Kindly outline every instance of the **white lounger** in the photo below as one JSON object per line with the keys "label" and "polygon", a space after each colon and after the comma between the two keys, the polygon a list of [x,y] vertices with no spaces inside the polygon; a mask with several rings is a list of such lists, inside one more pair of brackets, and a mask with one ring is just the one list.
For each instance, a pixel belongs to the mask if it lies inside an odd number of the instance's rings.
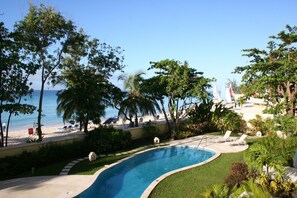
{"label": "white lounger", "polygon": [[229,140],[227,139],[229,139],[232,132],[233,131],[228,131],[230,130],[226,131],[223,137],[220,137],[214,141],[218,142],[225,142]]}

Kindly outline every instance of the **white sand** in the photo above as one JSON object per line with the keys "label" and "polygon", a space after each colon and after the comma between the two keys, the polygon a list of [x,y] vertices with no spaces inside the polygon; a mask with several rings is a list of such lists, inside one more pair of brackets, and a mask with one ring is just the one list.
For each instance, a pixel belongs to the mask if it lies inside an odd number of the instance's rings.
{"label": "white sand", "polygon": [[[83,132],[81,132],[77,130],[68,130],[68,131],[57,128],[60,126],[50,126],[48,127],[42,127],[42,132],[43,140],[46,141],[51,141],[55,139],[70,138],[82,133]],[[29,129],[25,129],[23,130],[13,131],[9,131],[8,136],[8,146],[23,144],[26,144],[26,140],[29,139],[38,139],[38,135],[34,131],[33,135],[29,135],[28,130]]]}
{"label": "white sand", "polygon": [[[43,137],[43,141],[51,141],[56,139],[60,139],[71,138],[84,133],[77,130],[67,131],[63,130],[60,128],[58,128],[62,126],[44,126],[42,127]],[[247,121],[251,119],[255,118],[256,115],[260,115],[264,117],[267,117],[271,115],[266,115],[261,112],[265,109],[264,105],[249,104],[251,105],[245,105],[242,107],[238,107],[234,109],[234,111],[242,115],[243,115],[243,119]],[[27,129],[16,131],[10,131],[8,135],[8,146],[23,144],[26,144],[26,139],[28,138],[37,139],[38,137],[36,134],[32,135],[28,135],[28,129],[26,128]],[[149,120],[153,122],[155,121],[163,123],[165,120],[163,113],[161,113],[157,115],[159,115],[159,119],[155,119],[154,116],[148,116],[140,117],[144,120],[138,124],[141,126],[144,123],[149,121]],[[124,123],[122,119],[120,119],[113,125],[117,128],[128,128],[129,126],[129,121],[125,121]],[[93,128],[97,126],[92,124],[88,128]]]}

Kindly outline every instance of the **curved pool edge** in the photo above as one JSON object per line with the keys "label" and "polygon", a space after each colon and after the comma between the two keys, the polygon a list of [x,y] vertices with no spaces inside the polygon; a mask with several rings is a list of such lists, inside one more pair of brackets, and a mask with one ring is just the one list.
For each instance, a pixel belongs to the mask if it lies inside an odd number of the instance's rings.
{"label": "curved pool edge", "polygon": [[[77,197],[82,193],[92,186],[100,175],[100,174],[109,169],[123,162],[140,154],[154,150],[162,148],[180,146],[196,147],[198,150],[197,146],[191,145],[168,145],[164,146],[159,146],[151,148],[141,151],[131,154],[131,155],[111,164],[107,165],[106,165],[97,171],[92,175],[90,180],[93,180],[83,187],[83,189],[77,190],[74,196],[72,197]],[[142,192],[141,198],[145,198],[149,196],[149,195],[153,190],[157,184],[167,177],[175,173],[179,172],[196,167],[206,164],[215,159],[221,155],[221,153],[213,149],[208,148],[204,146],[203,150],[207,150],[215,153],[215,155],[203,162],[189,166],[174,170],[162,175],[153,181],[146,189],[143,193]],[[200,146],[199,149],[201,149]]]}
{"label": "curved pool edge", "polygon": [[164,146],[159,146],[151,148],[134,153],[129,156],[126,157],[118,161],[108,165],[106,165],[97,171],[92,175],[90,175],[91,177],[90,182],[83,187],[75,192],[73,197],[77,197],[82,193],[92,186],[101,173],[121,163],[134,157],[139,154],[153,150],[163,148],[170,147],[173,145],[168,145]]}
{"label": "curved pool edge", "polygon": [[169,176],[179,172],[183,171],[197,167],[204,165],[212,161],[217,158],[221,155],[221,153],[213,150],[206,147],[205,146],[205,150],[208,150],[213,152],[216,153],[215,155],[205,161],[204,161],[200,163],[189,166],[174,170],[162,175],[153,181],[146,189],[143,193],[142,192],[141,198],[148,198],[151,193],[158,184],[163,180]]}

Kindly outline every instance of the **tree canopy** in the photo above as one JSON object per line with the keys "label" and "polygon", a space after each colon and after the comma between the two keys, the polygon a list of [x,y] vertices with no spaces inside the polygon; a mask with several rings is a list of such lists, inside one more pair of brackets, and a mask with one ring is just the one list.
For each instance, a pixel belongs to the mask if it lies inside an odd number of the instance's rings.
{"label": "tree canopy", "polygon": [[27,56],[27,60],[39,66],[41,72],[40,76],[41,80],[40,97],[38,109],[38,131],[39,140],[41,140],[42,136],[41,124],[44,87],[47,80],[56,74],[56,69],[62,66],[61,64],[61,60],[69,45],[71,44],[75,37],[74,31],[75,33],[76,28],[70,20],[66,20],[61,14],[51,7],[47,7],[42,4],[38,7],[31,5],[28,14],[20,21],[15,24],[15,31],[18,36],[18,41],[21,42],[26,51]]}
{"label": "tree canopy", "polygon": [[82,31],[77,32],[76,39],[72,41],[72,45],[67,49],[67,56],[63,57],[61,61],[64,68],[61,74],[56,76],[58,77],[53,79],[54,84],[61,84],[66,88],[58,92],[58,105],[57,109],[58,115],[63,115],[63,120],[75,120],[79,122],[81,126],[83,125],[85,133],[88,129],[88,124],[90,120],[96,123],[100,123],[100,117],[105,116],[105,108],[111,105],[116,87],[109,82],[109,79],[115,71],[121,71],[124,66],[122,63],[124,57],[121,55],[122,51],[119,47],[114,48],[104,43],[100,43],[98,39],[91,39]]}
{"label": "tree canopy", "polygon": [[[22,52],[22,45],[15,41],[16,34],[8,32],[8,30],[4,27],[4,23],[0,22],[0,41],[1,45],[0,52],[0,125],[1,139],[0,146],[4,146],[4,134],[6,131],[6,147],[7,145],[7,140],[11,116],[14,115],[32,113],[35,108],[34,106],[26,104],[22,99],[23,97],[32,93],[32,90],[30,89],[29,76],[35,74],[37,68],[32,64],[25,61]],[[6,124],[7,123],[6,127],[2,127],[2,124],[5,123],[3,119],[3,113],[5,112],[7,116]]]}
{"label": "tree canopy", "polygon": [[160,77],[161,83],[165,83],[167,85],[165,89],[166,95],[168,99],[168,108],[170,116],[172,120],[172,132],[171,137],[174,137],[179,128],[179,120],[188,114],[187,108],[188,110],[193,104],[198,102],[202,99],[209,97],[207,90],[210,86],[211,79],[203,77],[203,72],[198,72],[195,68],[190,68],[187,62],[182,63],[178,61],[166,59],[158,62],[151,62],[151,67],[148,69],[156,69],[155,73]]}
{"label": "tree canopy", "polygon": [[296,109],[297,85],[297,52],[296,48],[297,38],[297,26],[292,27],[288,25],[286,27],[287,31],[281,31],[275,36],[270,37],[272,40],[268,42],[267,50],[262,50],[255,48],[242,50],[246,54],[242,54],[250,58],[250,64],[245,66],[236,67],[234,73],[243,73],[242,81],[244,84],[241,90],[243,90],[246,97],[249,97],[256,94],[270,102],[269,103],[271,112],[276,113],[274,114],[285,112],[286,114],[295,115]]}
{"label": "tree canopy", "polygon": [[[119,80],[123,80],[124,85],[124,89],[127,90],[127,91],[122,99],[119,103],[119,115],[124,115],[125,119],[129,120],[131,126],[135,126],[138,127],[138,113],[141,113],[143,115],[153,114],[154,115],[156,114],[156,110],[160,109],[158,104],[155,99],[146,93],[142,88],[142,84],[144,81],[144,77],[143,79],[142,75],[146,74],[142,72],[138,72],[133,75],[123,75],[119,76]],[[134,118],[134,122],[133,123],[132,118]]]}

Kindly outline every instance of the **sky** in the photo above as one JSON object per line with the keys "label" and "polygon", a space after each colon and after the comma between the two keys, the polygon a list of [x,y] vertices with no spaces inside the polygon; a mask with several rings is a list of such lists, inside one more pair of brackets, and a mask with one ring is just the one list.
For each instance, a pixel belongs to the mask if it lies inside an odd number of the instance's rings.
{"label": "sky", "polygon": [[[240,0],[132,0],[24,0],[0,0],[0,19],[9,30],[13,30],[13,25],[27,14],[30,2],[34,5],[42,4],[53,7],[67,19],[73,21],[78,28],[83,28],[86,33],[114,47],[119,46],[124,49],[125,65],[124,71],[128,74],[133,74],[138,71],[142,71],[146,73],[145,79],[154,75],[153,71],[147,71],[151,61],[155,62],[165,59],[174,59],[182,62],[187,61],[190,67],[194,68],[198,71],[204,72],[205,77],[217,79],[218,90],[223,90],[228,79],[234,79],[240,84],[241,75],[232,74],[235,67],[249,64],[249,58],[242,56],[242,49],[256,48],[265,49],[270,36],[275,35],[284,29],[287,24],[297,26],[297,0]],[[33,80],[34,89],[40,89],[39,76],[34,76]],[[111,80],[120,87],[121,83],[116,81],[116,76]],[[47,89],[58,89],[60,88],[48,86]]]}

